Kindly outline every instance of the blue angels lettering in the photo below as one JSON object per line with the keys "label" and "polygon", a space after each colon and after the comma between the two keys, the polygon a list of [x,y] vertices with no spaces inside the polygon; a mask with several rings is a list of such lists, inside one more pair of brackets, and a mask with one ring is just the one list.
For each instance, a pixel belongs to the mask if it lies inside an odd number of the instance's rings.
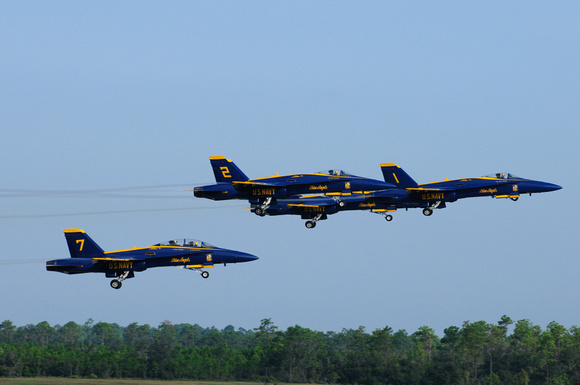
{"label": "blue angels lettering", "polygon": [[110,283],[112,288],[120,289],[124,280],[135,276],[135,272],[142,272],[149,268],[169,266],[176,266],[181,267],[199,272],[203,278],[209,278],[209,273],[202,269],[211,268],[216,264],[222,264],[247,262],[257,260],[256,256],[238,251],[220,248],[195,239],[176,239],[146,247],[112,251],[106,252],[81,229],[65,229],[64,232],[71,258],[51,260],[46,262],[46,270],[69,274],[96,273],[105,273],[106,278],[114,278]]}

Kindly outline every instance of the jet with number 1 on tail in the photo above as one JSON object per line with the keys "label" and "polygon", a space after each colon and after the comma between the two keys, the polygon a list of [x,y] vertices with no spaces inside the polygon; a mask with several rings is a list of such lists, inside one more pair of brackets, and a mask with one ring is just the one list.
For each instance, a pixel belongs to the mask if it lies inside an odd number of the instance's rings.
{"label": "jet with number 1 on tail", "polygon": [[313,173],[303,173],[284,175],[277,175],[269,177],[254,179],[250,179],[230,160],[222,156],[213,156],[209,158],[217,184],[194,187],[194,197],[216,200],[242,199],[249,201],[252,206],[252,211],[259,216],[265,216],[271,205],[276,205],[278,199],[295,198],[304,194],[324,194],[329,197],[332,193],[338,207],[343,207],[344,203],[341,197],[357,192],[381,190],[396,188],[393,184],[384,181],[366,178],[350,174],[340,170],[330,170]]}
{"label": "jet with number 1 on tail", "polygon": [[106,252],[81,229],[65,229],[64,232],[71,258],[51,260],[46,262],[46,270],[69,274],[96,273],[105,273],[106,278],[114,278],[110,284],[113,289],[120,289],[124,280],[135,276],[135,272],[142,272],[149,268],[169,266],[176,266],[181,267],[199,272],[203,278],[209,278],[209,273],[203,269],[210,268],[218,264],[239,263],[257,260],[256,256],[238,251],[220,248],[198,240],[190,239],[176,239],[146,247],[112,251]]}
{"label": "jet with number 1 on tail", "polygon": [[399,166],[393,163],[383,163],[381,167],[385,181],[396,185],[397,189],[365,193],[365,203],[358,202],[343,209],[366,209],[384,215],[388,222],[393,219],[390,213],[398,209],[421,208],[424,215],[429,216],[433,215],[433,210],[445,208],[447,203],[455,202],[460,199],[476,197],[508,198],[514,201],[518,200],[521,195],[549,192],[559,190],[561,186],[550,183],[522,178],[509,173],[502,172],[480,177],[474,177],[441,181],[422,184],[418,184]]}
{"label": "jet with number 1 on tail", "polygon": [[327,219],[328,215],[348,210],[363,210],[383,215],[388,222],[393,219],[392,213],[399,209],[420,208],[425,216],[431,216],[434,210],[445,208],[446,204],[465,198],[486,196],[496,198],[508,198],[516,202],[521,195],[549,192],[561,189],[559,185],[545,182],[521,178],[509,173],[496,173],[488,176],[448,180],[423,184],[418,184],[399,166],[392,163],[381,164],[382,171],[386,182],[397,186],[397,188],[350,194],[338,197],[344,205],[336,205],[336,196],[331,197],[322,195],[310,196],[305,195],[300,197],[288,199],[280,199],[265,212],[269,215],[301,215],[303,219],[308,219],[305,224],[307,228],[314,228],[318,220]]}

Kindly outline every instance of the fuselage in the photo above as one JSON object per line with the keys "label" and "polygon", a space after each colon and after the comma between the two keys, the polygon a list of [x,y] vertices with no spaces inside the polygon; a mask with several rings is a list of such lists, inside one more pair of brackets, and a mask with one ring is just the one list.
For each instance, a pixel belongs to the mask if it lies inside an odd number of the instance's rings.
{"label": "fuselage", "polygon": [[[397,208],[429,207],[437,203],[453,202],[459,199],[488,196],[496,198],[506,198],[517,199],[520,195],[546,192],[558,190],[561,186],[550,183],[522,178],[499,172],[496,176],[489,176],[449,180],[420,184],[416,188],[398,189],[366,193],[367,201],[363,205],[374,209]],[[356,209],[356,206],[350,205],[347,209]],[[442,208],[446,205],[439,205],[438,208]]]}
{"label": "fuselage", "polygon": [[70,258],[47,261],[47,270],[73,274],[93,272],[100,273],[107,273],[123,271],[131,271],[140,272],[149,268],[173,266],[204,267],[211,267],[215,264],[222,264],[246,262],[258,259],[256,256],[238,251],[220,248],[212,246],[201,247],[183,246],[183,244],[170,245],[160,244],[143,248],[138,248],[105,252],[102,258]]}
{"label": "fuselage", "polygon": [[194,196],[217,200],[264,198],[268,197],[277,198],[285,198],[302,194],[331,193],[349,193],[355,191],[370,191],[394,188],[392,184],[383,181],[356,176],[337,170],[329,170],[329,173],[316,173],[294,174],[280,176],[278,175],[269,177],[229,183],[219,183],[212,185],[194,187]]}

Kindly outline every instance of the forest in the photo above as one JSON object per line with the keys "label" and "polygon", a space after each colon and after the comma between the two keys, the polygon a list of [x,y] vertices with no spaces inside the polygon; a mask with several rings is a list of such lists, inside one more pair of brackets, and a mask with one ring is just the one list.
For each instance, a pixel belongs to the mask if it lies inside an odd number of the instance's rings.
{"label": "forest", "polygon": [[338,332],[320,332],[296,325],[281,331],[269,318],[263,319],[258,327],[248,330],[230,325],[221,330],[188,324],[173,324],[166,320],[156,327],[134,323],[127,326],[89,320],[83,326],[74,322],[52,326],[46,321],[36,325],[16,326],[8,319],[0,324],[0,377],[132,378],[140,379],[246,381],[346,384],[580,384],[580,327],[567,328],[553,321],[544,329],[525,319],[514,322],[506,315],[496,323],[466,321],[460,326],[449,326],[440,337],[427,325],[410,334],[405,329],[396,331],[387,326],[368,333],[363,326]]}

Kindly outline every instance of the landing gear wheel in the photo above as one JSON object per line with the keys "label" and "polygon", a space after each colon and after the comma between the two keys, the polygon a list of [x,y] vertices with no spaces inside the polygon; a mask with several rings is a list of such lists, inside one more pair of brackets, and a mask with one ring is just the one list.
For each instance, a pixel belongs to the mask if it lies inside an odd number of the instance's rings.
{"label": "landing gear wheel", "polygon": [[311,229],[315,227],[316,226],[316,222],[312,221],[307,221],[305,224],[306,228]]}
{"label": "landing gear wheel", "polygon": [[259,207],[256,207],[254,211],[256,215],[261,216],[265,216],[265,210],[263,208]]}
{"label": "landing gear wheel", "polygon": [[203,278],[205,279],[209,277],[209,273],[210,272],[205,271],[201,272],[202,279]]}
{"label": "landing gear wheel", "polygon": [[425,208],[424,210],[423,208],[423,214],[426,216],[431,216],[433,214],[433,210],[429,208]]}
{"label": "landing gear wheel", "polygon": [[110,286],[114,289],[120,289],[122,286],[122,282],[118,280],[115,279],[110,282]]}
{"label": "landing gear wheel", "polygon": [[393,220],[393,216],[389,214],[385,216],[386,221],[390,222],[391,221]]}
{"label": "landing gear wheel", "polygon": [[511,200],[515,202],[516,201],[520,198],[518,197],[510,197]]}
{"label": "landing gear wheel", "polygon": [[343,207],[345,207],[346,203],[343,201],[338,201],[338,206],[342,208]]}

